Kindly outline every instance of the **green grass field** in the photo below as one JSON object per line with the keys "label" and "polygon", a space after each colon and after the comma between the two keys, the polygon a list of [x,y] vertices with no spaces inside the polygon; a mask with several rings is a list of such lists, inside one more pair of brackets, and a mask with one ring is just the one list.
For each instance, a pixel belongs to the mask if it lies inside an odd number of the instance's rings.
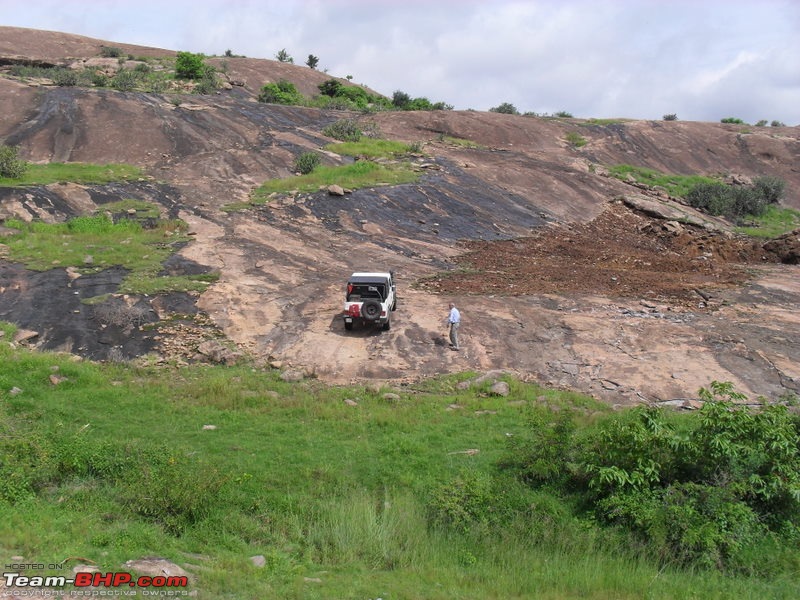
{"label": "green grass field", "polygon": [[45,185],[62,182],[70,182],[84,184],[100,184],[138,178],[143,175],[140,168],[125,164],[108,164],[102,165],[86,163],[49,163],[43,164],[29,163],[25,173],[20,179],[12,179],[0,177],[0,186],[11,187],[22,187],[36,185]]}
{"label": "green grass field", "polygon": [[[268,202],[271,193],[285,193],[295,190],[307,193],[315,192],[324,187],[335,184],[348,189],[356,189],[410,183],[419,180],[420,174],[405,165],[397,165],[389,166],[369,161],[358,161],[351,164],[340,166],[319,166],[310,174],[280,179],[274,179],[266,181],[251,194],[251,204],[262,204]],[[230,205],[228,209],[241,207]]]}
{"label": "green grass field", "polygon": [[[487,396],[485,385],[462,391],[456,385],[471,374],[438,378],[401,389],[399,401],[386,401],[381,392],[363,387],[329,387],[313,379],[291,385],[280,380],[276,372],[247,366],[160,368],[129,364],[102,365],[72,360],[69,356],[14,349],[0,342],[0,554],[50,564],[74,555],[96,561],[102,571],[118,570],[126,560],[159,555],[180,564],[194,575],[190,587],[200,598],[263,599],[325,599],[578,598],[797,598],[800,585],[792,575],[761,579],[660,567],[628,544],[624,535],[572,514],[571,506],[545,490],[532,490],[497,471],[509,439],[523,431],[528,415],[544,406],[577,410],[588,423],[610,412],[608,408],[582,396],[510,381],[509,398]],[[431,508],[447,500],[448,484],[461,480],[491,487],[501,506],[519,506],[518,512],[466,527],[449,527],[431,518]],[[255,568],[249,557],[265,556],[265,567]],[[55,373],[67,379],[55,386],[48,379]],[[12,328],[3,326],[7,340]]]}

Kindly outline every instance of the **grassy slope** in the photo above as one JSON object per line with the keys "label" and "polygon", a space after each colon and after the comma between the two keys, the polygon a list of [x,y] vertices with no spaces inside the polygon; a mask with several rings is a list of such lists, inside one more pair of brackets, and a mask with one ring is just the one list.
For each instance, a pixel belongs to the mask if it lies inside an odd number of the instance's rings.
{"label": "grassy slope", "polygon": [[[201,598],[644,598],[791,598],[800,592],[797,582],[727,579],[717,574],[662,571],[625,549],[618,538],[589,522],[540,520],[534,510],[529,521],[514,520],[506,526],[461,531],[432,527],[425,516],[432,490],[462,473],[496,474],[495,463],[505,450],[507,437],[525,427],[525,415],[535,404],[578,405],[589,417],[604,408],[587,399],[513,382],[509,399],[486,397],[483,388],[461,391],[454,386],[460,376],[431,381],[402,393],[400,402],[386,402],[381,393],[361,388],[325,387],[314,381],[286,384],[273,373],[247,368],[190,367],[176,370],[76,362],[66,356],[15,350],[0,345],[0,428],[8,493],[9,448],[26,448],[36,470],[58,457],[59,464],[34,497],[20,492],[15,505],[0,501],[0,553],[46,563],[77,555],[97,561],[103,571],[116,570],[126,560],[159,554],[191,568]],[[148,514],[142,507],[175,508],[203,501],[203,512],[192,522],[170,529],[156,510]],[[102,449],[118,461],[135,448],[151,461],[131,460],[115,479],[105,474]],[[554,502],[538,493],[517,490],[531,506]],[[265,568],[253,568],[249,556],[265,555]],[[152,475],[159,463],[169,476],[164,481]],[[53,372],[68,379],[54,387],[48,379]],[[148,497],[169,503],[148,505]],[[94,470],[79,467],[94,460]],[[223,485],[209,493],[214,481]]]}

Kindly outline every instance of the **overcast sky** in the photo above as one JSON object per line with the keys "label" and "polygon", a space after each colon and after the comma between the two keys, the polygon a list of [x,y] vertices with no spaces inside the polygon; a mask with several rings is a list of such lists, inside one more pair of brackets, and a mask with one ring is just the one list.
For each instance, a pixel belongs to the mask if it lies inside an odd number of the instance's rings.
{"label": "overcast sky", "polygon": [[656,119],[673,112],[682,120],[718,121],[724,117],[738,117],[752,124],[761,119],[800,125],[800,0],[223,0],[0,0],[0,24],[76,33],[105,40],[217,55],[227,50],[250,57],[272,59],[282,47],[302,66],[310,53],[320,58],[318,69],[362,83],[390,97],[395,90],[454,105],[456,109],[485,110],[508,101],[522,112],[552,113],[563,110],[584,118],[626,117]]}

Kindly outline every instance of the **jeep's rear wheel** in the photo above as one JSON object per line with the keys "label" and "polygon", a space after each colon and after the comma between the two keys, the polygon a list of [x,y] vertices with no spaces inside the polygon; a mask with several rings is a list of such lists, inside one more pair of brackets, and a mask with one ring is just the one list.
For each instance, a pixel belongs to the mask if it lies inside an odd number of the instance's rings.
{"label": "jeep's rear wheel", "polygon": [[362,305],[361,310],[361,314],[364,319],[371,321],[375,321],[380,317],[381,311],[381,307],[380,303],[374,300],[365,300]]}

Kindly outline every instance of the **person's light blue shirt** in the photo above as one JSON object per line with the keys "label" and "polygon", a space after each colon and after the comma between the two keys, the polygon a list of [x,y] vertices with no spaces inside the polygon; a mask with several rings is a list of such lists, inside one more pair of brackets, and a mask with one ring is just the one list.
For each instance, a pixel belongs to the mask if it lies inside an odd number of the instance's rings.
{"label": "person's light blue shirt", "polygon": [[450,311],[449,318],[449,323],[456,323],[456,324],[460,323],[460,314],[457,308],[453,307]]}

